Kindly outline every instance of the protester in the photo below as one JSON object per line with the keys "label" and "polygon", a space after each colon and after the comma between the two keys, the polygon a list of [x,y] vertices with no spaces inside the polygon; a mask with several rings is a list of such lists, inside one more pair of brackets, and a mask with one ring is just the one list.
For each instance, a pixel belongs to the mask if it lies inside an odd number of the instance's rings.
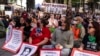
{"label": "protester", "polygon": [[31,24],[32,28],[36,28],[37,26],[37,20],[35,16],[33,16],[32,19]]}
{"label": "protester", "polygon": [[[29,39],[29,43],[35,45],[37,45],[40,49],[43,45],[50,44],[50,40],[51,38],[50,39],[51,35],[50,37],[51,33],[49,30],[50,29],[45,26],[49,23],[48,22],[47,20],[39,20],[37,24],[37,27],[33,29],[30,35]],[[39,54],[39,51],[38,52]]]}
{"label": "protester", "polygon": [[24,11],[21,16],[24,18],[25,21],[28,17],[28,13],[25,11]]}
{"label": "protester", "polygon": [[49,22],[48,27],[49,27],[51,32],[53,33],[56,27],[58,27],[58,21],[54,18],[54,14],[51,14],[49,19],[48,20]]}
{"label": "protester", "polygon": [[61,24],[61,23],[65,21],[66,19],[64,15],[62,18],[61,16],[61,20],[60,18],[58,22],[60,28]]}
{"label": "protester", "polygon": [[81,49],[83,49],[93,51],[98,51],[99,50],[100,42],[100,25],[96,22],[92,22],[92,23],[88,25],[88,35],[87,33],[83,39],[82,43],[84,43],[81,45]]}
{"label": "protester", "polygon": [[82,40],[85,35],[85,29],[83,25],[82,26],[83,19],[80,17],[75,17],[73,21],[72,21],[74,25],[72,25],[72,30],[74,34],[74,38],[75,36],[74,41],[74,47],[80,47],[81,43]]}
{"label": "protester", "polygon": [[5,15],[7,16],[4,16],[2,21],[3,21],[5,28],[7,28],[11,19],[10,20],[9,15]]}
{"label": "protester", "polygon": [[28,42],[30,33],[31,31],[31,27],[32,29],[31,25],[31,21],[27,19],[26,19],[25,23],[24,32],[24,38],[25,36],[24,41],[27,42]]}
{"label": "protester", "polygon": [[74,36],[73,33],[70,29],[70,25],[68,21],[66,19],[63,23],[62,21],[62,25],[61,28],[57,28],[54,32],[51,40],[52,44],[54,45],[56,49],[62,49],[61,52],[61,56],[68,56],[71,50],[72,47],[73,49],[74,39],[73,40]]}

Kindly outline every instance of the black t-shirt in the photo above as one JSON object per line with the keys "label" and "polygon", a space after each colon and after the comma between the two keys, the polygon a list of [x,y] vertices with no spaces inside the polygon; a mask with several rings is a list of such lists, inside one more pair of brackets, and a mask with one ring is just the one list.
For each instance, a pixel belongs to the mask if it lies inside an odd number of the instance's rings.
{"label": "black t-shirt", "polygon": [[82,43],[84,44],[84,48],[85,50],[94,51],[98,51],[98,43],[96,42],[94,43],[89,41],[89,37],[88,39],[89,34],[85,35],[85,37],[83,39]]}
{"label": "black t-shirt", "polygon": [[25,26],[24,31],[28,32],[29,30],[30,32],[31,27],[32,26]]}
{"label": "black t-shirt", "polygon": [[31,31],[30,31],[32,27],[30,26],[25,26],[24,29],[24,35],[28,37],[29,37]]}

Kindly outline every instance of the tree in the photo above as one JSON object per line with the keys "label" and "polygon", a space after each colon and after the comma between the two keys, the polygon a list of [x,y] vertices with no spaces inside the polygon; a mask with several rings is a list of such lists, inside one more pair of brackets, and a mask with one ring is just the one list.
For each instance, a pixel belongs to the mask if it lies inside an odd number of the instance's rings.
{"label": "tree", "polygon": [[27,0],[27,11],[31,11],[29,10],[34,9],[35,5],[35,0]]}
{"label": "tree", "polygon": [[0,0],[0,4],[7,4],[7,0]]}
{"label": "tree", "polygon": [[18,1],[16,0],[10,0],[11,3],[16,3]]}
{"label": "tree", "polygon": [[72,5],[75,7],[80,7],[80,0],[72,0]]}
{"label": "tree", "polygon": [[99,0],[89,0],[88,3],[89,9],[90,7],[92,11],[95,11],[96,5]]}

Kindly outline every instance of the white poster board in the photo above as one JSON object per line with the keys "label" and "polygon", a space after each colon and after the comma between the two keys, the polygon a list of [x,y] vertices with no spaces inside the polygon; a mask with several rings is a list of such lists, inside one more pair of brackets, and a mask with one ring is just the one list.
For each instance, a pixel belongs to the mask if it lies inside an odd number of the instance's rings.
{"label": "white poster board", "polygon": [[41,7],[42,8],[44,12],[48,13],[61,14],[65,14],[66,8],[67,10],[67,5],[65,4],[61,4],[49,3],[43,3]]}
{"label": "white poster board", "polygon": [[96,52],[88,51],[85,50],[81,51],[77,49],[74,48],[72,52],[71,56],[100,56],[100,52]]}
{"label": "white poster board", "polygon": [[5,15],[9,15],[10,19],[13,12],[11,11],[5,11]]}
{"label": "white poster board", "polygon": [[12,25],[9,25],[6,31],[6,39],[5,43],[6,43],[10,40],[12,33],[13,28]]}
{"label": "white poster board", "polygon": [[58,50],[41,50],[40,55],[41,56],[60,56],[62,54],[60,52],[62,51]]}
{"label": "white poster board", "polygon": [[3,48],[4,49],[9,51],[13,53],[16,53],[19,49],[22,43],[22,31],[20,30],[13,29],[12,32],[12,36],[9,42],[4,45]]}
{"label": "white poster board", "polygon": [[24,43],[23,43],[21,48],[19,52],[15,55],[12,56],[31,56],[36,52],[38,47],[36,46]]}

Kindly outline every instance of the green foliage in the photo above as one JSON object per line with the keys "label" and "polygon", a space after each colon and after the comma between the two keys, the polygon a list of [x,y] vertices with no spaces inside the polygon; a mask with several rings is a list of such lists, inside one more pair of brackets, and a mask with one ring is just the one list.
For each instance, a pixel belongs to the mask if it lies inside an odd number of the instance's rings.
{"label": "green foliage", "polygon": [[12,2],[17,2],[17,0],[9,0]]}
{"label": "green foliage", "polygon": [[81,1],[80,0],[72,0],[72,3],[76,3]]}

